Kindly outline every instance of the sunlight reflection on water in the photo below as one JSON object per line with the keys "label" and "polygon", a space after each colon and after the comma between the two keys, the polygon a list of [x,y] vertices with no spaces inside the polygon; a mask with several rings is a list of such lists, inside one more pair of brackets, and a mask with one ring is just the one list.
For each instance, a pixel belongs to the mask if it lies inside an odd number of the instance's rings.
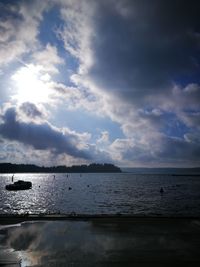
{"label": "sunlight reflection on water", "polygon": [[[1,204],[0,213],[18,213],[16,214],[29,213],[65,213],[69,214],[73,212],[77,214],[114,214],[119,213],[124,214],[147,215],[200,215],[200,199],[199,195],[200,187],[200,181],[199,177],[185,176],[184,177],[165,175],[135,175],[128,173],[119,173],[117,174],[81,174],[68,174],[55,174],[55,179],[53,174],[15,174],[15,180],[21,179],[31,181],[33,186],[31,190],[17,191],[9,191],[5,190],[5,185],[11,182],[11,174],[4,174],[0,175],[0,186],[1,190],[0,199]],[[165,192],[162,196],[159,191],[162,186]]]}

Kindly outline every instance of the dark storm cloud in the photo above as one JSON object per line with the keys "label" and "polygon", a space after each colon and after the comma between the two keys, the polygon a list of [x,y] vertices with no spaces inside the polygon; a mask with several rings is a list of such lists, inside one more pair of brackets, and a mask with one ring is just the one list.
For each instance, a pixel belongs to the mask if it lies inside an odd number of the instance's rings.
{"label": "dark storm cloud", "polygon": [[156,152],[156,156],[160,159],[166,162],[169,162],[173,160],[175,162],[180,162],[178,161],[187,162],[191,162],[195,163],[195,162],[199,163],[200,157],[200,140],[191,135],[188,134],[185,139],[176,138],[164,136],[162,139],[162,149]]}
{"label": "dark storm cloud", "polygon": [[20,107],[21,110],[29,117],[33,118],[38,117],[42,117],[42,113],[34,104],[29,102],[24,102],[26,103],[23,103]]}
{"label": "dark storm cloud", "polygon": [[154,163],[154,165],[156,161],[156,166],[180,166],[184,167],[193,166],[199,166],[200,158],[200,133],[188,133],[182,138],[172,137],[161,134],[156,137],[152,136],[148,143],[148,147],[140,144],[133,144],[130,140],[122,139],[118,139],[112,144],[111,149],[116,153],[120,153],[120,157],[127,161],[137,162],[145,164]]}
{"label": "dark storm cloud", "polygon": [[[18,12],[15,11],[19,11],[19,1],[15,1],[15,6],[12,6],[13,2],[14,1],[0,1],[1,16],[1,20],[4,21],[6,21],[8,18],[11,22],[11,20],[15,22],[15,25],[19,20],[23,20],[23,15]],[[0,27],[0,29],[4,30],[3,27]]]}
{"label": "dark storm cloud", "polygon": [[66,132],[64,133],[53,127],[46,122],[39,124],[34,123],[29,121],[29,123],[21,121],[17,119],[17,114],[15,108],[8,108],[2,116],[3,122],[0,126],[0,134],[3,138],[20,142],[26,145],[29,145],[39,150],[49,150],[56,154],[60,154],[65,153],[74,157],[81,158],[89,159],[90,157],[87,152],[88,151],[79,150],[76,146],[80,141],[78,137],[75,133]]}
{"label": "dark storm cloud", "polygon": [[144,1],[117,1],[118,4],[113,5],[114,1],[103,1],[99,3],[97,17],[95,18],[96,34],[94,38],[92,47],[94,52],[95,63],[90,70],[90,77],[103,88],[107,90],[112,90],[127,99],[136,103],[137,99],[156,92],[167,89],[176,78],[187,77],[199,71],[199,61],[200,39],[199,34],[200,28],[199,11],[199,1],[184,1],[180,0],[174,1]]}

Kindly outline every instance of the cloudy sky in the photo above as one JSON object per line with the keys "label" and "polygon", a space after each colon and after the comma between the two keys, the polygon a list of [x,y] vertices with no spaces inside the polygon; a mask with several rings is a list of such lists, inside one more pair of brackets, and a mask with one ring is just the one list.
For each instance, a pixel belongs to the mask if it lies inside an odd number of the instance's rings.
{"label": "cloudy sky", "polygon": [[82,0],[36,0],[6,1],[0,0],[0,162],[25,163],[32,163],[40,165],[67,165],[97,162],[110,162],[119,166],[140,167],[191,167],[200,166],[200,38],[199,1],[171,0]]}

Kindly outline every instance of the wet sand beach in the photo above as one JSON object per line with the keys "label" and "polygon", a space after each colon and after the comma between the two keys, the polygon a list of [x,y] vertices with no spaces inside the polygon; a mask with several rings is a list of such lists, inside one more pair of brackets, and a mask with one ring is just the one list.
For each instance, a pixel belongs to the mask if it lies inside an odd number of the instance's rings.
{"label": "wet sand beach", "polygon": [[0,219],[0,266],[81,266],[186,266],[198,266],[200,263],[200,218],[186,218],[126,217],[84,217],[68,218],[61,216],[51,216],[51,219],[42,217],[38,218],[30,218],[26,220],[14,217],[10,218],[6,217]]}

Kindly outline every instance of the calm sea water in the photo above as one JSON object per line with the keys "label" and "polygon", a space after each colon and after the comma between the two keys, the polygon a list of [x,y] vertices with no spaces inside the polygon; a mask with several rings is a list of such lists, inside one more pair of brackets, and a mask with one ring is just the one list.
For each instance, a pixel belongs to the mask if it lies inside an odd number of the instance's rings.
{"label": "calm sea water", "polygon": [[[20,214],[29,212],[34,214],[43,213],[59,213],[94,214],[111,214],[152,215],[193,216],[200,216],[200,176],[194,176],[190,175],[184,176],[175,176],[164,174],[143,174],[129,173],[107,174],[81,174],[55,174],[55,180],[53,174],[15,174],[15,180],[21,179],[31,181],[33,185],[32,190],[19,191],[15,192],[5,190],[5,185],[11,182],[11,174],[0,174],[0,213],[11,213]],[[160,194],[160,187],[164,187],[164,194]]]}

